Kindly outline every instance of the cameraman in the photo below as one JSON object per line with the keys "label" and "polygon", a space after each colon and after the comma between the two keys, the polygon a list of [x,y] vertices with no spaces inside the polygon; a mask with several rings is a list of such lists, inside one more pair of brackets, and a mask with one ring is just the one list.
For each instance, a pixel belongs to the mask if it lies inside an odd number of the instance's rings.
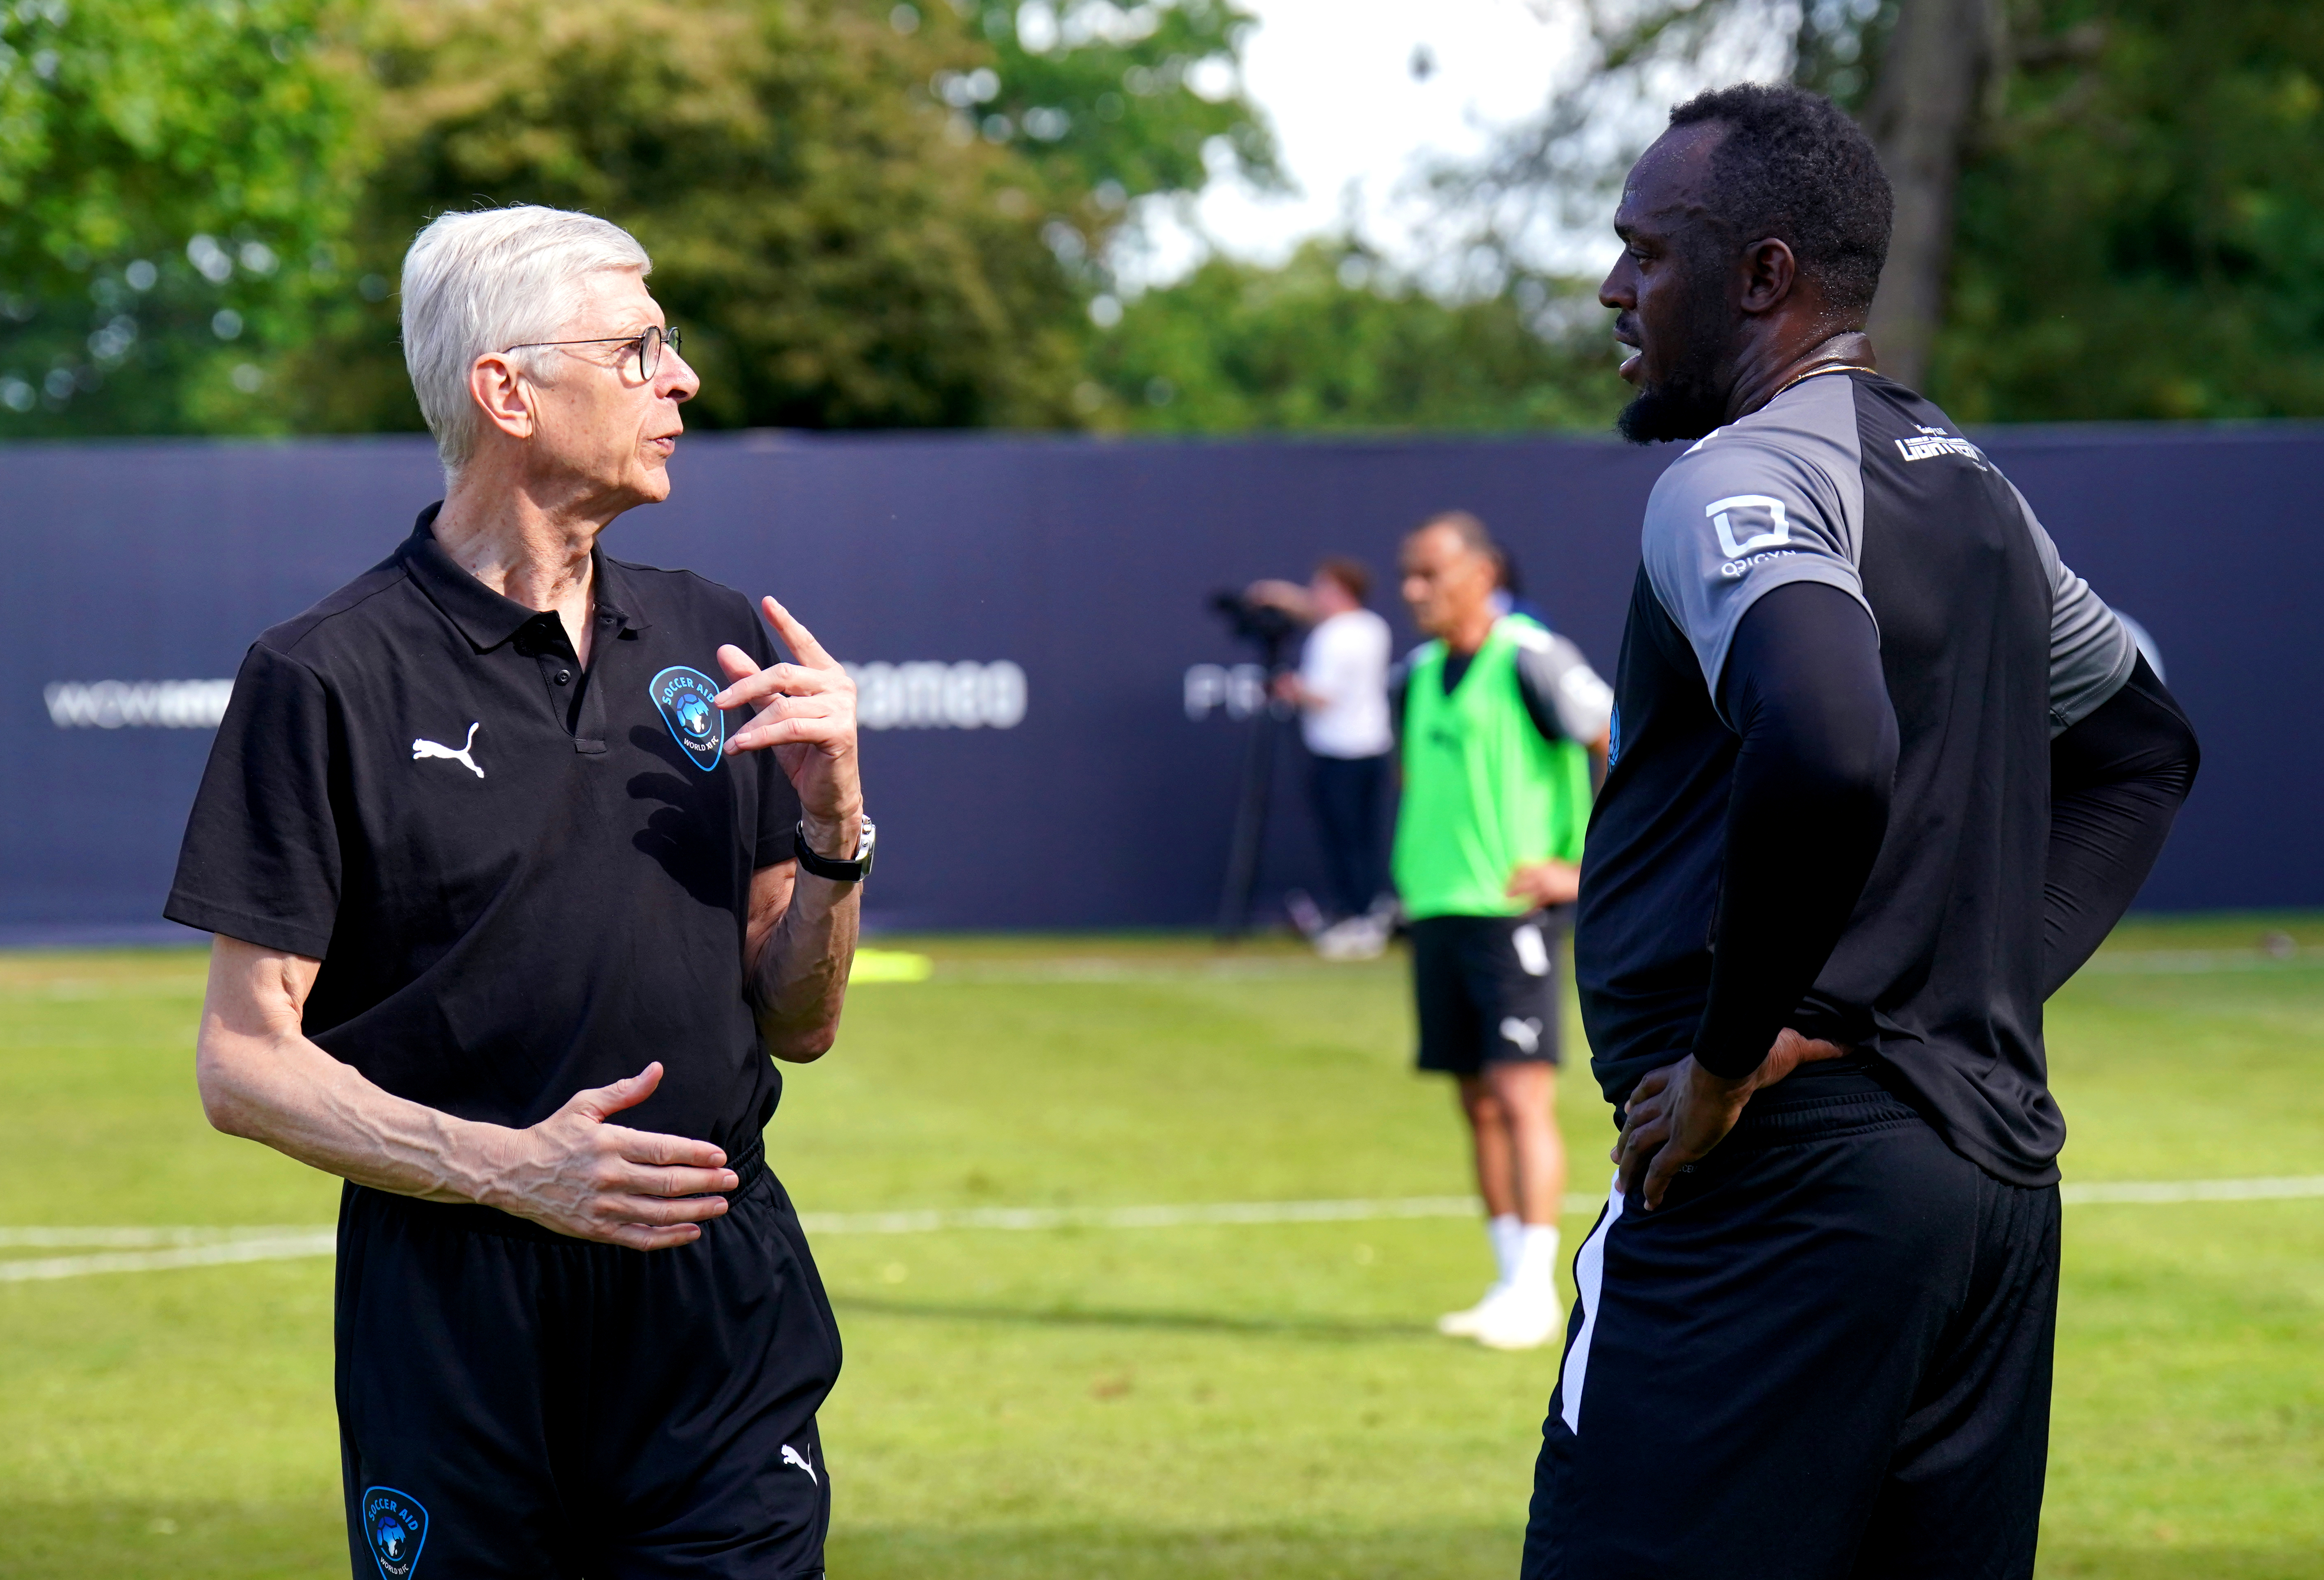
{"label": "cameraman", "polygon": [[1390,922],[1383,849],[1382,799],[1388,779],[1393,742],[1386,693],[1392,640],[1387,621],[1364,605],[1372,581],[1368,568],[1354,559],[1333,556],[1321,562],[1305,587],[1284,581],[1256,582],[1245,593],[1250,603],[1279,610],[1309,629],[1298,669],[1275,679],[1276,695],[1300,709],[1303,739],[1311,757],[1310,792],[1326,862],[1335,921],[1314,934],[1316,948],[1329,959],[1368,959],[1383,952]]}

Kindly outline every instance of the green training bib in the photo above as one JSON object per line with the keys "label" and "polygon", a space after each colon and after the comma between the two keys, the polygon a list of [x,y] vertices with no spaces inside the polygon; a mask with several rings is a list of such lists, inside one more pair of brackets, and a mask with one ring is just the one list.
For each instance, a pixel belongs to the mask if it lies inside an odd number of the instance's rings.
{"label": "green training bib", "polygon": [[1586,749],[1579,742],[1545,739],[1526,710],[1517,671],[1520,633],[1538,627],[1507,617],[1497,623],[1449,697],[1443,689],[1446,647],[1434,640],[1419,648],[1411,666],[1405,700],[1401,757],[1404,778],[1393,852],[1393,877],[1409,917],[1518,914],[1530,907],[1504,892],[1517,866],[1548,859],[1579,861],[1590,809],[1591,785]]}

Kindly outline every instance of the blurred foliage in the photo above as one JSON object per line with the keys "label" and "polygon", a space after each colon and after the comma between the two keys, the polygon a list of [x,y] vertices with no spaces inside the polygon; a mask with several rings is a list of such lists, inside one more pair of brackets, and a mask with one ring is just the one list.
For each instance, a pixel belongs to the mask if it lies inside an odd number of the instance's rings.
{"label": "blurred foliage", "polygon": [[[1075,363],[1074,291],[1038,234],[1047,195],[1002,149],[947,134],[951,120],[921,87],[932,73],[964,64],[973,41],[936,26],[903,33],[861,5],[718,0],[397,0],[377,7],[365,53],[381,87],[382,149],[362,211],[361,253],[370,271],[392,281],[410,237],[436,213],[527,201],[595,212],[632,230],[656,259],[652,284],[706,378],[695,414],[714,425],[877,426],[1057,421]],[[411,426],[391,294],[318,357],[314,384],[331,427]]]}
{"label": "blurred foliage", "polygon": [[[992,5],[975,11],[819,0],[386,0],[374,10],[365,60],[382,86],[382,145],[361,217],[366,271],[385,281],[420,225],[445,209],[524,201],[582,208],[623,224],[656,258],[652,284],[705,377],[694,416],[710,427],[856,427],[1072,425],[1097,260],[1131,198],[1200,186],[1205,142],[1220,137],[1256,172],[1274,168],[1266,130],[1236,90],[1233,54],[1242,14],[1219,0],[1139,8]],[[319,427],[416,426],[395,338],[393,299],[357,303],[311,363]]]}
{"label": "blurred foliage", "polygon": [[[2324,8],[2309,0],[2242,0],[2208,7],[2170,0],[1992,0],[1991,57],[1978,123],[1960,153],[1945,323],[1934,344],[1928,391],[1960,419],[1971,422],[2324,417]],[[1603,215],[1620,173],[1662,127],[1664,108],[1698,82],[1753,73],[1736,67],[1768,38],[1785,43],[1791,77],[1862,113],[1877,90],[1885,45],[1904,0],[1582,0],[1593,23],[1590,69],[1471,170],[1448,173],[1439,189],[1476,218],[1482,242],[1519,259],[1542,232]]]}
{"label": "blurred foliage", "polygon": [[18,0],[0,21],[0,435],[417,428],[398,344],[394,285],[403,248],[427,219],[447,209],[527,200],[586,208],[629,226],[657,257],[654,284],[707,375],[697,418],[713,426],[1070,425],[1106,245],[1138,197],[1197,188],[1215,167],[1277,179],[1269,134],[1240,89],[1235,58],[1249,16],[1229,0],[895,5],[870,0]]}
{"label": "blurred foliage", "polygon": [[2202,7],[2169,0],[2042,0],[2015,8],[2011,33],[2016,60],[1960,172],[1949,320],[1937,344],[1931,391],[1963,421],[2324,417],[2324,9],[2310,0],[2247,0]]}
{"label": "blurred foliage", "polygon": [[277,373],[282,354],[312,334],[318,300],[346,285],[342,242],[349,215],[355,102],[339,76],[318,62],[314,46],[328,18],[317,0],[23,0],[0,10],[0,433],[21,436],[115,432],[170,434],[284,431],[300,416]]}
{"label": "blurred foliage", "polygon": [[[653,282],[706,376],[696,419],[711,427],[1078,426],[1138,430],[1602,427],[1618,401],[1585,288],[1541,272],[1541,246],[1595,210],[1688,71],[1782,69],[1858,106],[1876,89],[1884,40],[1903,0],[1588,0],[1596,42],[1565,93],[1471,170],[1443,179],[1446,291],[1432,298],[1343,243],[1314,243],[1278,269],[1214,259],[1185,280],[1122,303],[1105,259],[1142,198],[1192,193],[1229,172],[1262,188],[1283,181],[1265,122],[1242,91],[1238,61],[1252,16],[1233,0],[17,0],[0,7],[0,436],[417,428],[397,339],[394,278],[411,234],[446,209],[525,200],[590,208],[633,229],[658,260]],[[2308,1],[1996,0],[1997,64],[1960,170],[1949,320],[1936,344],[1930,390],[1966,421],[2324,415],[2324,9]]]}
{"label": "blurred foliage", "polygon": [[1264,189],[1283,184],[1271,136],[1255,108],[1241,94],[1237,68],[1244,38],[1254,23],[1250,13],[1230,0],[1181,0],[1125,11],[1110,5],[1069,5],[1062,10],[1045,0],[986,5],[974,23],[994,51],[995,80],[939,79],[934,86],[945,102],[979,116],[982,134],[1015,142],[1063,190],[1093,194],[1103,212],[1118,213],[1127,199],[1146,195],[1197,191],[1212,177],[1212,159]]}
{"label": "blurred foliage", "polygon": [[1205,432],[1420,429],[1491,431],[1547,427],[1604,428],[1622,397],[1609,339],[1593,335],[1586,349],[1555,326],[1554,284],[1526,276],[1499,294],[1459,303],[1445,303],[1394,277],[1363,253],[1341,242],[1314,241],[1277,269],[1213,257],[1185,280],[1132,299],[1091,359],[1108,421],[1147,431]]}

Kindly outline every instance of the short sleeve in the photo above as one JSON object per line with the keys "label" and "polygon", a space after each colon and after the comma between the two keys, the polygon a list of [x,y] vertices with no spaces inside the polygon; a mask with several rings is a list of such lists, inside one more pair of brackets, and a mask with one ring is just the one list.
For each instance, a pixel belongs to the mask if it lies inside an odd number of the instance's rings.
{"label": "short sleeve", "polygon": [[1365,689],[1380,686],[1388,663],[1391,638],[1385,621],[1367,610],[1333,616],[1314,628],[1302,649],[1301,681],[1310,690],[1335,703],[1359,696]]}
{"label": "short sleeve", "polygon": [[1328,676],[1334,665],[1330,621],[1326,620],[1314,627],[1305,637],[1301,648],[1299,673],[1302,682],[1312,689],[1328,684]]}
{"label": "short sleeve", "polygon": [[260,644],[250,648],[235,681],[191,812],[164,916],[185,925],[273,950],[319,960],[326,957],[335,927],[341,888],[342,853],[331,796],[332,708],[324,682],[305,665]]}
{"label": "short sleeve", "polygon": [[[795,859],[794,832],[802,813],[798,795],[773,750],[760,750],[729,759],[730,768],[758,774],[757,814],[752,866],[754,871]],[[754,607],[743,600],[749,638],[737,643],[763,668],[784,661]]]}
{"label": "short sleeve", "polygon": [[1587,745],[1596,742],[1609,728],[1613,703],[1612,689],[1590,666],[1579,648],[1567,638],[1535,628],[1520,635],[1517,667],[1529,712],[1538,723],[1555,722],[1559,737]]}
{"label": "short sleeve", "polygon": [[1648,504],[1642,547],[1645,567],[1656,598],[1691,646],[1714,699],[1729,647],[1744,613],[1768,592],[1794,582],[1821,582],[1848,593],[1870,613],[1859,574],[1861,493],[1851,499],[1831,473],[1781,448],[1715,436],[1671,467],[1657,483]]}
{"label": "short sleeve", "polygon": [[1318,695],[1337,701],[1349,666],[1344,627],[1328,619],[1314,628],[1302,646],[1300,673],[1301,684]]}
{"label": "short sleeve", "polygon": [[2138,656],[2135,640],[2122,622],[2085,581],[2064,565],[2054,544],[2020,492],[2018,498],[2052,592],[2049,668],[2049,723],[2052,739],[2070,728],[2110,699],[2130,677]]}

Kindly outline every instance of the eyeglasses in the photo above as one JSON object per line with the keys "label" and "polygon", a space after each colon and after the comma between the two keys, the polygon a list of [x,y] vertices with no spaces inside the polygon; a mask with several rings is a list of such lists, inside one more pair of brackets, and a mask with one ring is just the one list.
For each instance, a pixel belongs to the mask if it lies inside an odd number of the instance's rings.
{"label": "eyeglasses", "polygon": [[521,349],[533,349],[596,344],[634,344],[637,348],[639,375],[641,381],[651,381],[657,372],[664,346],[682,354],[680,332],[674,327],[666,330],[653,326],[637,336],[613,336],[519,344],[503,348],[503,353]]}

